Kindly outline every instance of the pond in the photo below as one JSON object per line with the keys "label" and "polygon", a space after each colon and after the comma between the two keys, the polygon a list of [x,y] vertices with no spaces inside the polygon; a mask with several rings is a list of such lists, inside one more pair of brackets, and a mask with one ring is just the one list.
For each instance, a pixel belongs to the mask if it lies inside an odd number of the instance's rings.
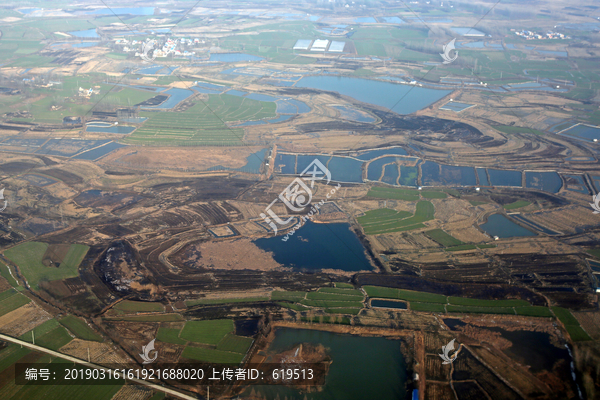
{"label": "pond", "polygon": [[386,155],[409,155],[403,148],[399,147],[389,147],[391,148],[377,149],[364,151],[359,153],[355,158],[365,161],[371,160],[378,157]]}
{"label": "pond", "polygon": [[497,236],[500,238],[523,237],[528,236],[535,236],[535,233],[515,223],[502,214],[493,214],[488,217],[488,221],[479,227],[491,236]]}
{"label": "pond", "polygon": [[115,142],[111,142],[103,146],[81,153],[72,158],[76,159],[91,160],[96,160],[106,155],[115,150],[126,146]]}
{"label": "pond", "polygon": [[376,105],[387,108],[400,114],[409,114],[422,109],[439,100],[452,92],[448,90],[431,89],[409,85],[396,84],[389,82],[370,80],[366,79],[336,76],[321,75],[319,76],[311,76],[302,78],[295,86],[300,87],[311,88],[320,90],[337,92],[343,95],[349,96],[359,101]]}
{"label": "pond", "polygon": [[555,172],[540,172],[526,171],[525,174],[526,188],[533,188],[544,191],[552,193],[558,193],[560,190],[563,184],[562,180],[559,175]]}
{"label": "pond", "polygon": [[170,95],[168,99],[161,104],[154,106],[148,106],[142,107],[145,109],[170,109],[175,107],[182,101],[186,99],[195,93],[192,90],[176,88],[172,88],[168,90],[161,93],[163,94]]}
{"label": "pond", "polygon": [[273,399],[340,400],[389,399],[402,400],[410,398],[406,383],[408,379],[407,364],[401,351],[401,341],[387,339],[379,337],[366,337],[346,335],[323,331],[287,328],[276,328],[275,337],[268,349],[268,353],[276,353],[288,350],[302,343],[320,344],[327,348],[333,361],[326,379],[324,390],[313,393],[301,393],[295,389],[282,386],[255,386],[249,389],[247,395],[252,390],[269,399]]}
{"label": "pond", "polygon": [[398,301],[382,299],[371,299],[371,303],[370,303],[372,307],[381,308],[407,309],[407,303],[403,301]]}
{"label": "pond", "polygon": [[316,223],[309,221],[286,241],[282,241],[282,236],[277,236],[257,239],[253,242],[262,250],[273,253],[273,258],[279,263],[286,267],[292,267],[297,270],[304,270],[313,271],[323,269],[337,269],[347,271],[372,271],[373,269],[367,257],[364,247],[354,232],[350,230],[350,225],[346,223]]}
{"label": "pond", "polygon": [[476,186],[476,178],[475,171],[473,167],[461,166],[441,165],[441,170],[440,177],[443,185],[452,186]]}
{"label": "pond", "polygon": [[489,178],[492,186],[499,186],[522,187],[522,175],[521,171],[500,170],[492,169],[488,169]]}
{"label": "pond", "polygon": [[600,140],[600,127],[593,126],[581,124],[578,124],[570,128],[561,132],[561,134],[566,135],[572,136],[586,141],[592,142],[595,140]]}
{"label": "pond", "polygon": [[351,158],[334,156],[331,159],[327,165],[328,169],[331,173],[333,181],[341,182],[362,183],[362,168],[363,162]]}

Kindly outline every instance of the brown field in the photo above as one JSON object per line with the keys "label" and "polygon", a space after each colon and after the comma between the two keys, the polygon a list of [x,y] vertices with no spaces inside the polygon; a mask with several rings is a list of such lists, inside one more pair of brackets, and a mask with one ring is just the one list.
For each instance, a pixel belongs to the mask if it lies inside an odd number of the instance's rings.
{"label": "brown field", "polygon": [[596,311],[587,311],[575,312],[571,312],[577,319],[581,325],[584,330],[595,340],[600,340],[600,313]]}
{"label": "brown field", "polygon": [[152,389],[140,385],[126,384],[113,396],[111,400],[145,400],[151,397],[153,392]]}
{"label": "brown field", "polygon": [[0,317],[0,332],[17,337],[27,332],[53,317],[33,302],[31,302],[19,308]]}
{"label": "brown field", "polygon": [[116,364],[129,362],[130,360],[126,359],[121,354],[116,352],[109,344],[92,341],[87,341],[75,338],[60,349],[61,352],[81,359],[88,360],[88,348],[91,362],[101,364]]}

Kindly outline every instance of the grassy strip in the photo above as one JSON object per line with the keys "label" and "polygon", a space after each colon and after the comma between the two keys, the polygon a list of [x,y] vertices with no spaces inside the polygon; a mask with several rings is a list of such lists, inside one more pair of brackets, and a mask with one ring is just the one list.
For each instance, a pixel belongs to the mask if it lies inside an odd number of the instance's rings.
{"label": "grassy strip", "polygon": [[463,244],[463,242],[455,238],[441,229],[435,229],[424,232],[424,234],[436,242],[440,244],[445,247],[456,246]]}
{"label": "grassy strip", "polygon": [[330,293],[313,292],[309,292],[305,297],[309,300],[322,300],[345,301],[362,301],[364,297],[362,294],[358,295],[342,295]]}
{"label": "grassy strip", "polygon": [[233,320],[229,319],[221,319],[219,320],[213,320],[191,321],[186,322],[186,323],[180,334],[181,338],[190,342],[202,343],[216,345],[221,341],[223,337],[235,329]]}
{"label": "grassy strip", "polygon": [[464,313],[473,313],[496,314],[510,314],[514,315],[516,313],[512,307],[483,307],[469,306],[465,306],[447,305],[446,308],[447,312]]}
{"label": "grassy strip", "polygon": [[443,295],[431,293],[412,291],[401,289],[373,286],[363,286],[369,297],[374,297],[398,299],[410,301],[446,304],[447,302],[447,297]]}
{"label": "grassy strip", "polygon": [[339,307],[349,307],[353,308],[355,307],[362,308],[364,304],[360,301],[346,301],[324,300],[302,300],[300,303],[307,306],[324,308]]}
{"label": "grassy strip", "polygon": [[435,191],[422,191],[421,194],[422,198],[431,199],[443,199],[447,198],[447,194],[443,192]]}
{"label": "grassy strip", "polygon": [[3,263],[0,262],[0,276],[1,276],[7,280],[12,287],[19,287],[18,283],[13,277],[9,271],[9,267]]}
{"label": "grassy strip", "polygon": [[319,294],[320,293],[328,293],[344,295],[357,296],[364,297],[362,292],[360,290],[351,288],[352,289],[331,288],[326,287],[328,288],[322,288],[318,289]]}
{"label": "grassy strip", "polygon": [[410,302],[410,309],[415,311],[430,312],[435,312],[444,313],[446,312],[445,308],[443,304],[430,303]]}
{"label": "grassy strip", "polygon": [[182,357],[201,361],[219,363],[237,364],[241,363],[243,356],[242,354],[218,350],[210,348],[185,346]]}
{"label": "grassy strip", "polygon": [[553,315],[549,308],[540,306],[524,306],[520,307],[514,307],[514,308],[518,315],[530,316],[537,317],[553,317]]}
{"label": "grassy strip", "polygon": [[90,328],[85,322],[78,318],[72,315],[69,315],[59,320],[60,324],[64,326],[76,336],[81,339],[93,341],[102,342],[103,338]]}
{"label": "grassy strip", "polygon": [[114,308],[120,310],[124,311],[137,312],[160,312],[164,311],[164,306],[159,303],[146,302],[125,300],[117,304]]}
{"label": "grassy strip", "polygon": [[179,314],[163,314],[159,315],[147,315],[127,316],[109,317],[104,319],[108,320],[119,321],[145,322],[169,322],[182,321],[183,317]]}
{"label": "grassy strip", "polygon": [[477,246],[473,244],[463,244],[461,245],[455,246],[446,248],[445,251],[459,251],[472,250],[477,248]]}
{"label": "grassy strip", "polygon": [[530,303],[524,300],[513,299],[503,300],[484,300],[469,298],[457,297],[450,296],[448,299],[448,303],[452,305],[468,306],[483,307],[517,307],[530,306]]}
{"label": "grassy strip", "polygon": [[224,304],[235,303],[247,303],[265,301],[270,301],[269,297],[266,296],[262,297],[237,298],[217,299],[203,299],[191,300],[185,301],[186,306],[191,307],[191,306],[200,305]]}
{"label": "grassy strip", "polygon": [[511,210],[524,207],[529,205],[532,203],[531,202],[524,200],[519,200],[512,203],[505,205],[504,204],[504,209],[507,210]]}

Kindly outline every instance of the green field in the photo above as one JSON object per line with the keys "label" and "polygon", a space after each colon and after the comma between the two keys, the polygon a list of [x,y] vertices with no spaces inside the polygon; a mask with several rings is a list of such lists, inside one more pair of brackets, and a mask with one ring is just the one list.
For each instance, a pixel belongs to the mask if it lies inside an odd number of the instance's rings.
{"label": "green field", "polygon": [[309,309],[309,308],[300,304],[293,303],[277,302],[276,304],[282,307],[290,309],[297,311],[304,311]]}
{"label": "green field", "polygon": [[448,296],[448,303],[452,305],[466,306],[487,307],[519,307],[530,306],[530,303],[524,300],[515,299],[497,300],[485,300],[469,298],[458,297]]}
{"label": "green field", "polygon": [[18,283],[14,278],[9,271],[9,267],[3,263],[0,262],[0,276],[7,280],[10,285],[14,287],[19,287]]}
{"label": "green field", "polygon": [[136,301],[124,300],[115,305],[114,308],[122,311],[133,312],[164,312],[164,307],[161,303],[146,302]]}
{"label": "green field", "polygon": [[229,332],[217,345],[217,350],[235,352],[233,353],[246,354],[253,342],[253,338],[238,336]]}
{"label": "green field", "polygon": [[441,229],[435,229],[424,232],[424,234],[433,240],[445,247],[456,246],[463,244],[463,242],[455,238]]}
{"label": "green field", "polygon": [[279,300],[298,301],[304,299],[306,296],[306,292],[296,291],[273,291],[271,294],[271,299],[274,300]]}
{"label": "green field", "polygon": [[86,324],[85,322],[78,318],[72,315],[69,315],[59,320],[60,323],[76,336],[81,339],[93,341],[102,342],[103,338]]}
{"label": "green field", "polygon": [[171,313],[172,314],[149,315],[142,315],[120,316],[116,316],[104,318],[107,320],[132,321],[139,322],[171,322],[182,321],[183,317],[179,314]]}
{"label": "green field", "polygon": [[191,306],[200,305],[222,304],[237,303],[245,303],[265,301],[269,301],[271,299],[266,296],[262,297],[258,297],[238,298],[210,299],[205,299],[189,300],[185,301],[186,306],[191,307]]}
{"label": "green field", "polygon": [[473,244],[464,244],[460,245],[449,247],[444,250],[448,251],[458,251],[473,250],[477,248],[477,246]]}
{"label": "green field", "polygon": [[360,294],[344,295],[333,293],[323,293],[318,291],[316,292],[308,292],[306,296],[307,300],[323,300],[346,301],[362,301],[364,297],[359,291]]}
{"label": "green field", "polygon": [[585,341],[592,340],[590,336],[586,333],[580,325],[578,320],[573,316],[569,310],[564,308],[555,306],[551,308],[553,312],[560,321],[564,324],[566,329],[571,337],[572,341]]}
{"label": "green field", "polygon": [[447,304],[447,297],[443,295],[431,293],[405,290],[385,287],[371,286],[363,286],[369,297],[376,298],[388,298],[427,303],[434,303]]}
{"label": "green field", "polygon": [[354,287],[352,284],[343,282],[335,282],[335,286],[336,288],[349,289],[353,289]]}
{"label": "green field", "polygon": [[552,318],[553,315],[549,308],[545,307],[537,306],[521,306],[519,307],[514,307],[515,311],[516,311],[517,315],[531,316],[536,317],[548,317]]}
{"label": "green field", "polygon": [[0,315],[4,315],[19,308],[24,305],[25,305],[32,301],[24,295],[18,292],[14,291],[14,293],[11,292],[11,295],[0,302]]}
{"label": "green field", "polygon": [[[367,212],[365,216],[358,219],[366,234],[371,235],[383,233],[395,232],[415,229],[425,227],[422,223],[433,219],[434,213],[434,207],[432,203],[428,201],[419,201],[416,206],[416,210],[413,216],[407,217],[409,214],[405,212],[398,212],[386,218],[379,210],[373,210],[379,212],[375,215],[369,214],[371,211]],[[388,210],[383,214],[392,214],[388,212],[394,210]]]}
{"label": "green field", "polygon": [[507,210],[511,210],[524,207],[529,205],[532,203],[531,202],[523,200],[519,200],[512,203],[505,205],[504,204],[504,209]]}
{"label": "green field", "polygon": [[140,114],[149,118],[144,124],[123,141],[132,144],[171,145],[191,146],[195,145],[216,146],[230,146],[241,145],[244,133],[242,128],[229,128],[225,122],[256,120],[275,117],[276,104],[272,102],[264,102],[226,94],[218,95],[211,94],[207,102],[197,104],[185,111],[175,113],[171,112],[146,112]]}
{"label": "green field", "polygon": [[515,310],[511,307],[487,307],[465,306],[447,305],[446,308],[447,312],[462,313],[474,313],[497,314],[510,314],[515,315]]}
{"label": "green field", "polygon": [[52,350],[57,350],[68,343],[72,340],[72,338],[64,327],[59,326],[40,337],[35,337],[35,344]]}
{"label": "green field", "polygon": [[[33,329],[25,333],[18,338],[25,341],[32,342],[33,337],[37,338],[41,337],[52,330],[60,326],[60,323],[55,319],[50,319],[37,326]],[[33,335],[31,334],[33,330]]]}
{"label": "green field", "polygon": [[428,312],[435,312],[444,313],[446,312],[444,304],[430,303],[410,302],[410,309],[415,311]]}
{"label": "green field", "polygon": [[478,206],[481,205],[486,204],[489,202],[483,201],[469,201],[470,204],[474,206]]}
{"label": "green field", "polygon": [[48,244],[40,242],[27,242],[6,250],[5,253],[6,257],[16,264],[33,289],[39,289],[38,284],[42,281],[51,281],[74,277],[78,276],[78,267],[90,247],[78,244],[72,244],[65,258],[58,268],[52,267],[47,267],[42,264],[42,259],[47,248]]}
{"label": "green field", "polygon": [[527,127],[509,126],[502,125],[500,126],[494,126],[495,129],[503,133],[509,134],[520,133],[532,133],[538,135],[544,135],[544,132],[531,128]]}
{"label": "green field", "polygon": [[337,307],[348,308],[363,308],[363,303],[360,301],[349,301],[327,300],[301,300],[300,304],[312,307],[327,308],[333,308]]}
{"label": "green field", "polygon": [[183,345],[187,344],[187,342],[179,337],[181,329],[160,327],[157,333],[157,339],[162,342]]}
{"label": "green field", "polygon": [[244,356],[242,354],[225,351],[218,350],[210,348],[186,346],[182,354],[182,357],[192,359],[208,362],[219,363],[238,364],[242,361]]}
{"label": "green field", "polygon": [[353,288],[350,284],[350,288],[337,288],[326,287],[318,289],[319,294],[320,293],[329,293],[333,294],[344,295],[364,297],[363,293],[359,290]]}
{"label": "green field", "polygon": [[409,189],[394,188],[384,187],[373,187],[368,191],[367,196],[373,198],[392,199],[408,201],[414,201],[419,200],[419,190]]}
{"label": "green field", "polygon": [[207,344],[217,345],[225,335],[234,331],[234,325],[233,320],[225,319],[220,320],[187,321],[180,334],[181,338],[190,342],[202,343]]}
{"label": "green field", "polygon": [[0,351],[0,373],[6,369],[21,359],[21,358],[30,353],[30,350],[21,346],[17,344],[9,343],[7,347]]}

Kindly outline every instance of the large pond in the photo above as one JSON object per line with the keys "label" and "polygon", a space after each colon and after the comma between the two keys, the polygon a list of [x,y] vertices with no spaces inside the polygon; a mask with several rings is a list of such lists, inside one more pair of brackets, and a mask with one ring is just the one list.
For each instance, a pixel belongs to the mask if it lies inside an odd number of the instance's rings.
{"label": "large pond", "polygon": [[494,214],[488,217],[488,221],[480,226],[483,230],[491,236],[497,236],[500,238],[521,237],[528,236],[535,236],[535,233],[515,223],[502,214]]}
{"label": "large pond", "polygon": [[323,331],[285,328],[276,328],[275,337],[268,349],[268,353],[276,353],[288,350],[302,343],[320,344],[329,350],[332,361],[323,391],[312,393],[301,393],[294,389],[282,386],[267,386],[253,387],[254,391],[271,399],[339,400],[390,399],[401,400],[410,398],[406,385],[407,378],[407,366],[401,350],[401,340],[391,340],[379,337],[365,337],[346,335]]}
{"label": "large pond", "polygon": [[298,230],[287,241],[283,241],[281,236],[277,236],[258,239],[253,242],[262,250],[273,253],[273,258],[279,263],[286,267],[292,267],[299,270],[337,269],[347,271],[369,271],[373,269],[367,257],[364,247],[355,234],[351,231],[349,223],[314,223],[309,221]]}
{"label": "large pond", "polygon": [[301,79],[296,85],[296,87],[303,87],[321,90],[337,92],[363,102],[378,105],[389,109],[400,114],[409,114],[422,109],[439,100],[452,92],[447,90],[430,89],[426,88],[358,78],[335,76],[309,76]]}

